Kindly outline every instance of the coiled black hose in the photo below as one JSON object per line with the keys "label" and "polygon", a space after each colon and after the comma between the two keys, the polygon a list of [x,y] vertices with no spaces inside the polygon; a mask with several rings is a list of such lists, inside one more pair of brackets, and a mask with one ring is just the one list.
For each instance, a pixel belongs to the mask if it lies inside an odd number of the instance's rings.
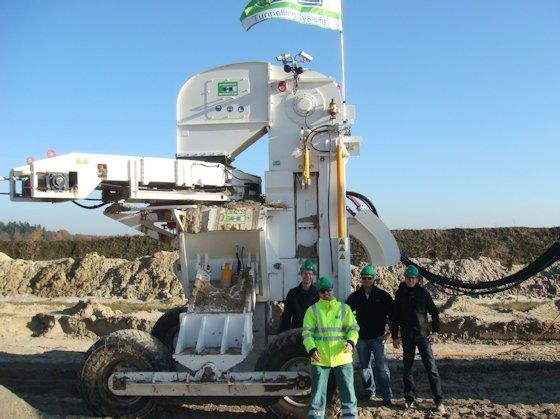
{"label": "coiled black hose", "polygon": [[[560,236],[551,246],[536,259],[519,271],[515,273],[502,278],[493,280],[465,281],[436,274],[410,260],[407,256],[401,254],[401,262],[406,265],[413,265],[417,267],[421,275],[443,291],[446,289],[451,290],[452,294],[479,295],[498,293],[519,285],[533,276],[549,267],[560,259]],[[370,211],[379,217],[377,210],[371,201],[364,195],[351,191],[347,191],[346,196],[358,206],[354,198],[356,198],[366,205]]]}

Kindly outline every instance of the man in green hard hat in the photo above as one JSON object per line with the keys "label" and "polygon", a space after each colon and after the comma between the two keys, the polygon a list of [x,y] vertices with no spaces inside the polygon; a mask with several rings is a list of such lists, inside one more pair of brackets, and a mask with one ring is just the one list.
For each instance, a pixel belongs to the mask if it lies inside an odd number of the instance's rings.
{"label": "man in green hard hat", "polygon": [[326,401],[328,379],[332,369],[339,391],[343,418],[358,418],[357,403],[354,387],[352,351],[358,339],[359,327],[349,306],[343,302],[337,301],[333,294],[333,284],[330,278],[322,277],[317,283],[320,300],[307,309],[304,318],[302,336],[304,346],[311,359],[311,376],[312,386],[308,414],[308,418],[320,419],[324,417]]}
{"label": "man in green hard hat", "polygon": [[[390,374],[386,356],[385,342],[389,336],[387,325],[392,317],[393,311],[393,300],[389,293],[374,285],[375,271],[373,265],[367,265],[361,271],[361,287],[354,292],[350,294],[346,302],[355,312],[359,328],[359,338],[356,348],[362,370],[362,380],[364,391],[363,397],[368,400],[376,393],[382,398],[384,407],[392,407],[392,393],[390,385]],[[372,353],[374,366],[373,371],[371,363]]]}
{"label": "man in green hard hat", "polygon": [[317,268],[316,264],[311,259],[306,259],[301,265],[300,270],[301,280],[300,284],[289,291],[284,302],[284,309],[281,320],[280,328],[279,332],[302,327],[303,319],[307,308],[319,300],[317,289],[313,283]]}
{"label": "man in green hard hat", "polygon": [[[395,305],[391,328],[394,349],[398,349],[402,341],[403,353],[403,377],[405,406],[410,409],[415,407],[415,386],[412,374],[412,368],[417,347],[427,374],[431,390],[437,409],[440,413],[445,413],[440,377],[432,350],[431,344],[437,340],[439,329],[439,312],[427,290],[419,284],[419,272],[417,267],[409,264],[404,271],[405,282],[401,283],[395,295]],[[432,322],[431,328],[426,314],[430,314]],[[401,338],[399,341],[399,328],[401,333]]]}

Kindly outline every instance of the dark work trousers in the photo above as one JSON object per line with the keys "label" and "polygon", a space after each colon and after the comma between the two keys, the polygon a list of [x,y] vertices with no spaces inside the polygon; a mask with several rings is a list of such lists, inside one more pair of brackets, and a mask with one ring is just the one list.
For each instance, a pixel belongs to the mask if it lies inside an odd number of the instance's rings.
{"label": "dark work trousers", "polygon": [[436,404],[442,401],[443,397],[440,378],[436,363],[432,351],[431,344],[426,337],[420,337],[415,338],[407,337],[402,337],[403,355],[403,371],[404,397],[406,401],[413,401],[415,398],[415,384],[413,378],[412,371],[415,355],[415,351],[417,346],[422,362],[427,373],[432,394]]}

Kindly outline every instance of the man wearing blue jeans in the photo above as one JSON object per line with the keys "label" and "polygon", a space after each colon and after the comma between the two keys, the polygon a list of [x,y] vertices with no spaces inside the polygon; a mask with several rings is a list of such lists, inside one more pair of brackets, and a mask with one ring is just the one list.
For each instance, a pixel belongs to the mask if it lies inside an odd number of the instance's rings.
{"label": "man wearing blue jeans", "polygon": [[[440,325],[439,318],[439,312],[427,290],[419,284],[419,272],[416,266],[408,265],[404,272],[405,282],[401,283],[395,295],[395,301],[393,317],[391,328],[394,349],[399,349],[402,340],[403,354],[403,376],[405,407],[410,410],[416,408],[415,397],[415,385],[412,372],[416,349],[418,348],[422,362],[427,373],[431,391],[438,412],[445,413],[441,381],[432,349],[431,344],[437,340]],[[432,322],[431,328],[426,314],[430,314]],[[401,340],[399,340],[399,328],[401,333]]]}
{"label": "man wearing blue jeans", "polygon": [[[356,313],[357,322],[360,328],[359,333],[359,339],[356,346],[358,356],[362,369],[362,378],[365,399],[370,399],[373,394],[377,392],[383,400],[383,404],[388,407],[392,406],[392,392],[390,386],[390,374],[386,357],[385,342],[389,335],[386,331],[386,325],[390,321],[393,311],[393,299],[388,293],[374,285],[375,269],[370,264],[361,269],[361,287],[349,296],[346,302]],[[371,367],[371,357],[373,353],[374,371]]]}
{"label": "man wearing blue jeans", "polygon": [[346,304],[335,299],[333,293],[333,283],[329,278],[323,277],[316,283],[320,300],[308,308],[304,317],[302,334],[304,346],[311,359],[311,377],[312,385],[308,415],[310,419],[324,419],[327,391],[328,378],[331,370],[333,371],[339,391],[343,418],[358,418],[357,403],[354,391],[352,352],[358,337],[358,325],[350,308]]}

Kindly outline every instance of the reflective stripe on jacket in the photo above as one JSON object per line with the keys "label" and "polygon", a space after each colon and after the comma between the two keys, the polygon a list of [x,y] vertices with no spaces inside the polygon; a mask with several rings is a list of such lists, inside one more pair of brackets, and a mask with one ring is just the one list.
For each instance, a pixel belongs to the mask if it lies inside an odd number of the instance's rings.
{"label": "reflective stripe on jacket", "polygon": [[358,339],[358,334],[359,328],[354,316],[349,306],[334,299],[328,301],[322,299],[307,309],[304,318],[302,335],[305,348],[307,352],[314,348],[318,349],[321,358],[320,362],[312,361],[312,365],[318,365],[330,367],[334,367],[352,362],[352,353],[344,353],[343,350],[348,339],[355,344]]}

